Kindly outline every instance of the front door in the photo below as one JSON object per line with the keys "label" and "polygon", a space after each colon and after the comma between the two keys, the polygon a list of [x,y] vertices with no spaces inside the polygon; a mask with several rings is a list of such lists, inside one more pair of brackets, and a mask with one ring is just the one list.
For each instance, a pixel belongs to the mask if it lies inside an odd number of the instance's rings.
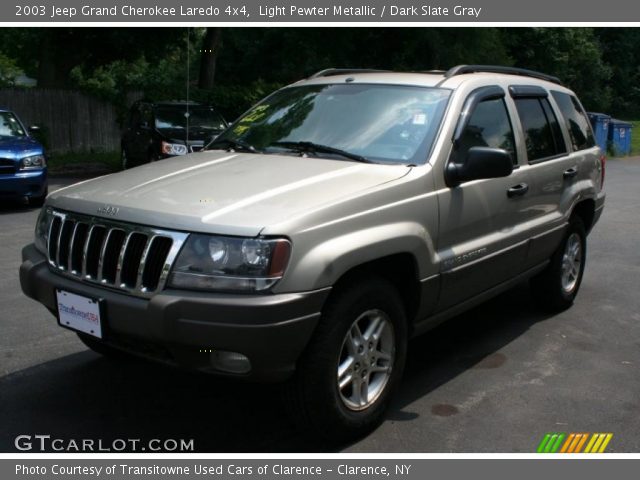
{"label": "front door", "polygon": [[438,251],[441,261],[441,291],[437,310],[442,311],[514,277],[521,271],[527,250],[528,232],[525,224],[532,215],[529,191],[531,182],[529,169],[519,166],[513,126],[504,94],[496,96],[495,89],[503,90],[494,86],[494,93],[481,100],[476,99],[467,115],[469,119],[465,127],[457,137],[452,155],[461,160],[471,147],[480,146],[504,149],[511,153],[515,170],[507,177],[471,181],[449,188],[442,189],[439,194],[440,233],[438,241]]}

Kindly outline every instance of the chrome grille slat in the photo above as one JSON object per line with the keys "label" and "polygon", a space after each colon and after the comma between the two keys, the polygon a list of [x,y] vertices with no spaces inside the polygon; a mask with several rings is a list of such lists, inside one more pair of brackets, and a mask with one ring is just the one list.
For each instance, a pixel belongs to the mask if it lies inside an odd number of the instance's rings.
{"label": "chrome grille slat", "polygon": [[173,245],[167,245],[166,238],[160,237],[156,237],[152,245],[153,249],[151,256],[153,259],[151,262],[146,264],[142,276],[142,280],[141,291],[152,291],[156,289],[158,283],[163,283],[166,279],[165,270],[169,270],[171,266],[168,261],[163,263],[163,258],[171,258],[176,256],[177,252],[172,252]]}
{"label": "chrome grille slat", "polygon": [[106,235],[106,229],[104,225],[98,224],[93,227],[89,240],[87,252],[86,267],[86,279],[91,280],[99,281],[100,255],[101,254]]}
{"label": "chrome grille slat", "polygon": [[68,271],[73,273],[73,257],[74,247],[78,230],[82,222],[76,222],[73,231],[71,235],[71,239],[69,248],[69,252],[67,260],[67,267],[66,267]]}
{"label": "chrome grille slat", "polygon": [[143,253],[141,257],[140,263],[137,274],[136,281],[135,290],[142,290],[142,284],[143,274],[148,256],[151,249],[152,244],[156,237],[155,235],[150,235],[147,240]]}
{"label": "chrome grille slat", "polygon": [[53,210],[49,231],[47,250],[49,263],[59,274],[133,295],[147,298],[164,288],[169,272],[178,253],[188,237],[187,233],[166,230],[114,221],[92,216]]}
{"label": "chrome grille slat", "polygon": [[119,254],[116,269],[115,286],[121,286],[122,281],[121,280],[121,276],[123,263],[126,251],[132,236],[134,235],[134,232],[129,232],[126,236]]}
{"label": "chrome grille slat", "polygon": [[49,261],[52,266],[56,264],[50,259],[57,256],[57,251],[58,239],[61,227],[62,221],[62,217],[58,215],[54,215],[51,220],[50,227],[49,225],[47,252],[48,250]]}
{"label": "chrome grille slat", "polygon": [[103,273],[104,259],[107,247],[109,243],[109,240],[114,230],[107,230],[106,235],[104,236],[102,244],[100,250],[100,254],[98,258],[98,268],[96,278],[97,281],[103,283]]}
{"label": "chrome grille slat", "polygon": [[84,276],[84,254],[87,243],[89,231],[89,227],[87,223],[83,222],[77,222],[76,228],[74,232],[74,235],[70,250],[70,266],[69,270],[72,274]]}
{"label": "chrome grille slat", "polygon": [[58,268],[61,268],[60,263],[60,252],[61,246],[60,246],[62,234],[64,229],[65,223],[65,219],[61,219],[60,227],[58,233],[58,237],[56,241],[56,259],[55,261]]}
{"label": "chrome grille slat", "polygon": [[87,257],[89,245],[91,239],[96,225],[91,225],[88,231],[87,235],[83,249],[81,265],[82,265],[81,275],[82,279],[87,279]]}
{"label": "chrome grille slat", "polygon": [[126,239],[126,232],[118,228],[113,228],[109,230],[109,235],[105,243],[104,252],[102,256],[102,261],[101,282],[105,284],[116,285],[118,259]]}
{"label": "chrome grille slat", "polygon": [[119,285],[130,288],[135,287],[137,280],[137,273],[140,267],[140,263],[148,240],[148,235],[137,232],[133,232],[129,238],[128,246],[125,253],[121,273],[120,271],[121,279]]}
{"label": "chrome grille slat", "polygon": [[70,248],[73,234],[75,230],[76,221],[71,219],[65,219],[62,225],[60,235],[60,239],[58,243],[58,258],[59,256],[58,265],[63,270],[68,270],[71,249]]}

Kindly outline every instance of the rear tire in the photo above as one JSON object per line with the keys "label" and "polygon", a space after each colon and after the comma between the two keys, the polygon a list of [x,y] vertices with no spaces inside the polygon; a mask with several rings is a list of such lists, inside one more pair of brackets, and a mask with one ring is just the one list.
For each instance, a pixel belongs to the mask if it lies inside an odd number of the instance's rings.
{"label": "rear tire", "polygon": [[402,303],[394,286],[385,280],[375,278],[370,280],[362,279],[351,286],[333,293],[323,311],[322,317],[313,338],[299,361],[295,376],[287,386],[288,400],[295,420],[304,428],[313,430],[315,434],[332,441],[348,441],[365,435],[380,424],[394,392],[399,384],[406,359],[407,337],[406,317]]}
{"label": "rear tire", "polygon": [[561,243],[551,258],[551,262],[543,272],[531,279],[530,284],[533,295],[537,302],[546,311],[564,311],[572,305],[579,290],[585,268],[586,252],[586,234],[583,222],[579,217],[572,217],[569,222],[569,226]]}

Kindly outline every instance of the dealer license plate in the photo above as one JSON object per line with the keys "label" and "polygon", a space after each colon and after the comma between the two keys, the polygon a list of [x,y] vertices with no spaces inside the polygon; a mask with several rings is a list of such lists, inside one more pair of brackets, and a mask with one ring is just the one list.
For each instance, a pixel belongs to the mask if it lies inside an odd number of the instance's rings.
{"label": "dealer license plate", "polygon": [[82,296],[61,290],[56,290],[58,309],[58,317],[60,325],[78,331],[100,338],[102,338],[102,327],[100,311],[100,304],[98,300]]}

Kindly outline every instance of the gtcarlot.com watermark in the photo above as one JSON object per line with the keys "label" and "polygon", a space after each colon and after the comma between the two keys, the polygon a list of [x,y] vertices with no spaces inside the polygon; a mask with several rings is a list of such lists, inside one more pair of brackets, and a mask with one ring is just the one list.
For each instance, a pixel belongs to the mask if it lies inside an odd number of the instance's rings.
{"label": "gtcarlot.com watermark", "polygon": [[20,451],[31,452],[140,452],[144,451],[157,452],[194,452],[194,439],[153,439],[145,440],[137,438],[118,438],[110,440],[92,439],[57,438],[50,435],[36,434],[34,435],[18,435],[14,441],[15,448]]}

